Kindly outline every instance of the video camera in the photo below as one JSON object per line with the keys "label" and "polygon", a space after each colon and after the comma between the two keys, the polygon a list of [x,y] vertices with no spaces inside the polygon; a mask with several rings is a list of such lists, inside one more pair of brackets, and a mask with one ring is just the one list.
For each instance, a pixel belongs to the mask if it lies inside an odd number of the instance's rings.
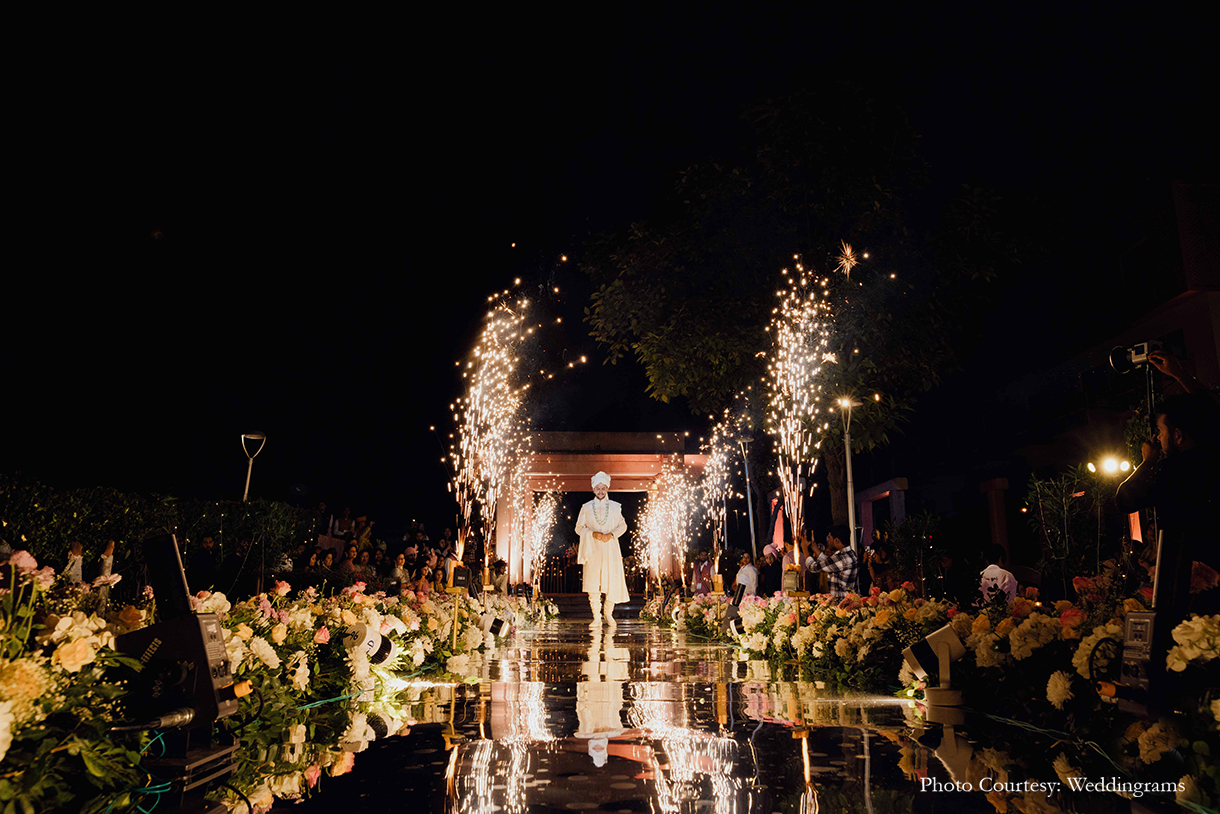
{"label": "video camera", "polygon": [[1109,360],[1111,367],[1120,374],[1125,374],[1147,364],[1150,353],[1164,350],[1163,344],[1159,341],[1152,340],[1138,343],[1129,348],[1117,346],[1110,351]]}

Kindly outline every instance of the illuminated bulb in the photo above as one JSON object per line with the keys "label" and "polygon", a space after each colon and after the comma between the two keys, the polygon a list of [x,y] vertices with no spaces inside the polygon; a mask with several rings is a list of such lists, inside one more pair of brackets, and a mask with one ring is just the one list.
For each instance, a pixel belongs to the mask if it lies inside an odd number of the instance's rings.
{"label": "illuminated bulb", "polygon": [[891,279],[895,279],[897,275],[892,273],[890,276]]}
{"label": "illuminated bulb", "polygon": [[1090,462],[1087,465],[1088,470],[1092,473],[1096,473],[1097,469],[1094,463]]}
{"label": "illuminated bulb", "polygon": [[1110,458],[1105,460],[1103,463],[1103,467],[1107,473],[1113,473],[1118,471],[1118,460]]}
{"label": "illuminated bulb", "polygon": [[1128,471],[1130,468],[1130,462],[1124,461],[1120,463],[1119,467],[1121,471]]}
{"label": "illuminated bulb", "polygon": [[561,255],[561,259],[560,257],[561,262],[566,262],[568,258],[567,257],[566,255]]}
{"label": "illuminated bulb", "polygon": [[516,285],[519,285],[521,282],[520,278],[516,278],[514,281],[515,286]]}

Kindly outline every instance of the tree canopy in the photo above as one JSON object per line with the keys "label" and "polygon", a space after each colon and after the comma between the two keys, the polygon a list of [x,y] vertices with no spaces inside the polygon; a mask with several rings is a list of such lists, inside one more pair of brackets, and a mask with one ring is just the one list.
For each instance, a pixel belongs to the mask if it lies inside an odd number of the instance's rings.
{"label": "tree canopy", "polygon": [[[939,213],[939,223],[914,228],[930,219],[911,210],[925,177],[916,134],[899,105],[872,97],[857,86],[843,83],[761,102],[745,112],[750,141],[744,161],[692,165],[679,173],[669,207],[659,217],[589,241],[580,265],[599,284],[585,313],[593,337],[606,348],[610,364],[629,357],[645,367],[651,396],[665,402],[684,397],[695,414],[717,413],[748,385],[761,380],[771,339],[767,332],[782,268],[799,255],[805,267],[830,276],[836,363],[825,371],[824,392],[829,397],[852,396],[864,404],[853,414],[852,445],[857,452],[885,444],[913,405],[913,396],[930,388],[955,364],[957,346],[972,318],[967,306],[985,284],[1022,259],[1013,242],[996,227],[996,198],[985,190],[967,187]],[[848,274],[834,272],[844,242],[869,255]],[[842,475],[832,455],[827,459],[832,486]],[[846,515],[845,497],[838,497],[835,518]],[[832,426],[826,438],[841,437],[841,426]]]}

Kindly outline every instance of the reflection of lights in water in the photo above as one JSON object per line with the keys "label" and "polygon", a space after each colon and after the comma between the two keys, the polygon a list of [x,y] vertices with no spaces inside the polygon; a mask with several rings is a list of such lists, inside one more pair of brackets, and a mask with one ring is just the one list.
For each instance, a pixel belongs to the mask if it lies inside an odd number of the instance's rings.
{"label": "reflection of lights in water", "polygon": [[[699,801],[700,779],[705,776],[709,778],[717,814],[729,814],[736,809],[736,794],[742,782],[731,775],[738,758],[738,745],[732,738],[722,737],[693,729],[687,705],[682,697],[686,686],[669,683],[648,683],[638,682],[630,685],[633,704],[627,717],[633,727],[646,730],[650,736],[661,740],[662,750],[668,759],[668,778],[656,767],[655,779],[658,799],[662,811],[677,812],[681,803]],[[678,697],[668,697],[676,691]]]}

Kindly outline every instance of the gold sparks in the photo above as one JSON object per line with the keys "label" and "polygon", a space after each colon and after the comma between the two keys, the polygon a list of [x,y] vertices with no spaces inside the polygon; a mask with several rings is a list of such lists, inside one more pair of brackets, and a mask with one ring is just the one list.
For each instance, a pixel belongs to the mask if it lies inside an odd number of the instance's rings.
{"label": "gold sparks", "polygon": [[837,259],[838,263],[836,271],[844,273],[845,276],[849,276],[852,269],[859,263],[859,259],[850,245],[843,241],[841,244],[841,251]]}

